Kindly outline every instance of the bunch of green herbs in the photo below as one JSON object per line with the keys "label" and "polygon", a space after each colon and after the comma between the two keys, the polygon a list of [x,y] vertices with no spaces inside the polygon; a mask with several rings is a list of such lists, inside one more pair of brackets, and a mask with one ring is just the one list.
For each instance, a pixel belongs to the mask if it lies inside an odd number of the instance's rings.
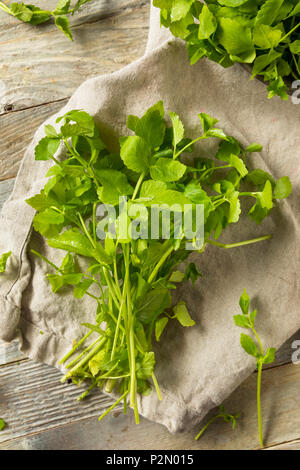
{"label": "bunch of green herbs", "polygon": [[300,2],[296,0],[206,0],[202,2],[195,0],[153,0],[154,6],[161,8],[161,24],[170,29],[173,35],[186,41],[191,64],[195,64],[198,60],[204,57],[216,62],[226,68],[236,63],[250,64],[252,69],[252,78],[258,75],[268,84],[269,98],[278,95],[284,100],[288,99],[288,88],[293,80],[300,80]]}
{"label": "bunch of green herbs", "polygon": [[[217,120],[204,113],[199,114],[199,122],[202,126],[202,133],[193,140],[185,136],[183,124],[176,113],[170,111],[167,125],[163,104],[160,100],[141,117],[129,115],[127,125],[133,134],[120,138],[120,151],[110,152],[101,137],[93,117],[81,110],[74,110],[57,119],[59,130],[50,125],[45,126],[46,136],[36,145],[35,160],[53,160],[54,164],[46,174],[49,178],[42,191],[26,201],[37,211],[33,223],[34,229],[46,238],[49,246],[67,252],[59,266],[39,253],[33,252],[49,264],[50,270],[47,276],[54,292],[71,289],[78,300],[86,294],[95,300],[95,323],[82,323],[87,329],[86,335],[78,341],[61,362],[68,369],[62,381],[71,380],[75,383],[89,382],[89,387],[78,399],[84,398],[95,386],[117,394],[119,398],[99,419],[122,401],[126,412],[128,400],[134,411],[136,422],[139,422],[137,399],[139,394],[149,394],[154,387],[160,400],[161,394],[155,374],[155,362],[154,341],[160,341],[169,321],[179,321],[179,327],[190,327],[195,324],[185,303],[181,301],[174,305],[171,294],[179,282],[195,282],[200,275],[196,265],[187,261],[191,251],[186,249],[186,240],[183,229],[179,237],[172,217],[170,235],[166,238],[160,230],[159,239],[133,237],[130,227],[145,228],[145,217],[154,204],[177,205],[181,212],[187,203],[193,208],[200,203],[204,208],[204,242],[197,252],[202,253],[208,244],[223,248],[231,248],[268,239],[268,235],[249,240],[225,244],[217,240],[228,226],[240,220],[242,198],[253,200],[248,216],[258,224],[270,213],[276,201],[289,195],[292,187],[287,176],[275,181],[271,175],[259,169],[248,171],[248,153],[261,151],[261,146],[256,143],[244,148],[239,141],[216,126]],[[113,237],[109,222],[97,217],[98,204],[114,205],[118,216]],[[123,213],[118,208],[119,197],[126,197],[129,209],[135,203],[142,209],[133,216],[125,214],[129,222],[127,233],[121,233]],[[208,139],[220,139],[215,158],[200,156],[195,144]],[[55,155],[61,145],[66,149],[66,156],[59,161]],[[83,273],[80,267],[80,256],[88,260],[89,266]],[[106,232],[106,240],[100,240],[97,235],[99,226]],[[185,269],[177,267],[183,262]]]}

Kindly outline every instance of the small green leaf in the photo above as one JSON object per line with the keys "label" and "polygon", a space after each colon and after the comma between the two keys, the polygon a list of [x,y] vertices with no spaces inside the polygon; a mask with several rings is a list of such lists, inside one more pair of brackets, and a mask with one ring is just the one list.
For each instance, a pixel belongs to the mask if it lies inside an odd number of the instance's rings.
{"label": "small green leaf", "polygon": [[254,143],[250,145],[245,149],[245,152],[252,153],[256,152],[260,152],[261,151],[263,147],[259,144],[258,143]]}
{"label": "small green leaf", "polygon": [[185,277],[185,274],[182,272],[178,270],[172,272],[170,278],[169,276],[169,280],[170,282],[179,283],[183,281]]}
{"label": "small green leaf", "polygon": [[171,21],[174,22],[179,21],[184,18],[185,18],[194,2],[194,0],[176,0],[176,1],[172,3],[171,12]]}
{"label": "small green leaf", "polygon": [[166,129],[166,126],[164,120],[164,110],[163,103],[164,102],[160,101],[148,109],[144,116],[141,118],[131,115],[128,117],[127,124],[128,128],[134,131],[136,135],[144,139],[151,148],[155,148],[160,147],[163,142]]}
{"label": "small green leaf", "polygon": [[281,76],[276,79],[271,81],[267,89],[269,92],[268,97],[269,99],[276,95],[283,99],[284,100],[288,100],[288,96],[287,91],[288,89]]}
{"label": "small green leaf", "polygon": [[84,280],[76,285],[74,289],[73,294],[75,298],[82,298],[86,293],[90,286],[92,285],[93,281],[94,280],[88,279],[84,279]]}
{"label": "small green leaf", "polygon": [[47,137],[57,139],[59,138],[59,136],[56,130],[52,125],[48,124],[49,125],[45,125],[44,129]]}
{"label": "small green leaf", "polygon": [[252,325],[253,326],[254,326],[255,320],[257,313],[257,309],[254,310],[254,311],[250,313],[250,318]]}
{"label": "small green leaf", "polygon": [[195,263],[189,262],[186,268],[185,275],[185,280],[191,280],[193,287],[198,278],[202,277],[202,275],[199,270]]}
{"label": "small green leaf", "polygon": [[161,335],[163,332],[168,322],[168,318],[166,317],[162,317],[158,319],[155,324],[155,333],[156,341],[159,342]]}
{"label": "small green leaf", "polygon": [[289,44],[290,51],[294,54],[298,55],[299,53],[300,55],[300,41],[299,39]]}
{"label": "small green leaf", "polygon": [[136,313],[137,317],[143,324],[147,325],[161,314],[166,308],[170,307],[171,303],[171,298],[170,293],[168,289],[153,289],[144,296],[139,298],[136,305]]}
{"label": "small green leaf", "polygon": [[229,160],[229,162],[233,168],[235,168],[242,177],[244,177],[247,175],[248,171],[242,159],[237,156],[233,154],[231,154]]}
{"label": "small green leaf", "polygon": [[55,10],[53,12],[54,15],[63,15],[68,13],[70,5],[70,0],[60,0],[56,6]]}
{"label": "small green leaf", "polygon": [[[218,30],[217,37],[220,43],[226,50],[230,54],[235,56],[239,56],[245,54],[251,56],[256,53],[253,45],[251,29],[240,22],[236,19],[232,18],[225,18],[221,17],[219,20],[219,26]],[[255,54],[253,58],[254,60]]]}
{"label": "small green leaf", "polygon": [[136,373],[137,378],[140,379],[146,379],[150,378],[153,372],[155,364],[155,357],[154,352],[150,351],[152,352],[146,352],[143,356],[143,358],[141,362],[137,362]]}
{"label": "small green leaf", "polygon": [[6,424],[4,420],[0,418],[0,431],[1,431],[5,428]]}
{"label": "small green leaf", "polygon": [[120,141],[121,145],[121,157],[124,163],[129,169],[139,173],[145,172],[149,169],[150,155],[150,148],[146,141],[142,138],[138,136],[129,136]]}
{"label": "small green leaf", "polygon": [[203,40],[201,39],[206,39],[210,38],[217,28],[217,20],[213,14],[205,4],[204,5],[200,14],[199,19],[198,39]]}
{"label": "small green leaf", "polygon": [[262,360],[264,364],[269,364],[273,362],[274,362],[275,358],[276,348],[268,348],[266,353]]}
{"label": "small green leaf", "polygon": [[165,158],[159,158],[154,165],[150,166],[150,171],[151,177],[155,180],[166,182],[170,182],[177,181],[183,176],[186,170],[186,166],[178,161],[176,160],[172,160]]}
{"label": "small green leaf", "polygon": [[240,297],[239,304],[242,311],[244,315],[247,315],[249,311],[250,298],[249,297],[245,289],[244,288],[242,296]]}
{"label": "small green leaf", "polygon": [[262,208],[269,210],[273,207],[273,201],[272,186],[270,181],[268,180],[267,180],[264,187],[263,191],[257,195],[258,198],[260,202]]}
{"label": "small green leaf", "polygon": [[0,256],[0,273],[1,273],[5,272],[8,258],[11,256],[12,252],[10,251],[6,253],[5,253]]}
{"label": "small green leaf", "polygon": [[173,145],[175,149],[177,145],[183,138],[184,136],[184,127],[178,116],[175,112],[171,112],[171,110],[169,113],[171,118],[173,129]]}
{"label": "small green leaf", "polygon": [[285,176],[284,176],[277,180],[274,191],[274,196],[276,199],[280,199],[287,198],[290,194],[292,190],[292,186],[289,177]]}
{"label": "small green leaf", "polygon": [[234,321],[235,325],[244,328],[250,328],[248,317],[243,315],[236,315],[232,318],[234,318]]}
{"label": "small green leaf", "polygon": [[191,317],[187,309],[186,304],[183,300],[173,307],[174,316],[180,323],[181,325],[185,327],[189,327],[195,325],[195,322]]}
{"label": "small green leaf", "polygon": [[60,139],[45,137],[40,140],[38,144],[35,148],[35,160],[48,160],[52,158],[53,158],[59,147],[60,143]]}
{"label": "small green leaf", "polygon": [[240,338],[240,342],[243,349],[250,355],[255,356],[253,357],[258,357],[260,353],[256,345],[251,337],[247,335],[242,333]]}
{"label": "small green leaf", "polygon": [[213,118],[207,114],[205,113],[201,113],[198,115],[202,124],[203,129],[204,133],[205,133],[211,129],[212,129],[214,125],[218,122],[218,119]]}
{"label": "small green leaf", "polygon": [[163,191],[167,190],[167,186],[165,182],[156,180],[148,180],[143,183],[140,192],[140,197],[143,198],[149,197],[153,198],[158,195]]}
{"label": "small green leaf", "polygon": [[71,40],[73,41],[73,38],[68,18],[65,16],[56,16],[55,19],[55,23],[58,28]]}

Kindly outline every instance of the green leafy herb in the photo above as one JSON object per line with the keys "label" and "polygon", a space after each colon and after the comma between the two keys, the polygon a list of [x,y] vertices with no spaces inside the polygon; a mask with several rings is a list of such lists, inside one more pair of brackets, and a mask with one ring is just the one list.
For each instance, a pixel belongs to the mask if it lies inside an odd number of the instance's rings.
{"label": "green leafy herb", "polygon": [[[71,380],[77,384],[87,381],[91,386],[79,397],[80,401],[95,387],[102,387],[108,392],[114,391],[121,397],[99,418],[101,419],[122,400],[126,412],[127,400],[134,411],[136,423],[139,419],[137,403],[137,394],[148,394],[154,386],[159,399],[163,398],[155,375],[156,360],[153,345],[153,340],[160,341],[170,322],[176,320],[185,328],[196,325],[183,301],[173,304],[171,293],[180,282],[191,281],[193,285],[201,275],[195,263],[187,261],[192,249],[201,254],[208,244],[227,249],[269,239],[269,235],[225,245],[217,240],[228,225],[238,222],[241,214],[240,198],[247,197],[255,201],[248,215],[258,222],[269,214],[275,204],[275,191],[278,198],[287,196],[290,190],[288,177],[276,181],[266,173],[248,172],[246,152],[260,151],[260,145],[254,144],[245,150],[239,142],[216,127],[217,120],[204,113],[199,114],[203,132],[193,141],[184,135],[184,127],[177,114],[170,112],[172,128],[167,126],[163,104],[160,100],[141,117],[128,116],[128,125],[135,135],[120,137],[120,151],[112,154],[103,143],[93,117],[80,110],[74,110],[57,119],[57,127],[46,125],[46,136],[36,145],[35,156],[37,161],[52,160],[53,164],[47,174],[49,179],[42,191],[27,201],[36,211],[33,224],[35,229],[47,239],[48,245],[66,253],[59,265],[32,250],[34,254],[49,265],[47,277],[53,292],[58,293],[71,290],[77,300],[86,295],[95,300],[95,322],[82,324],[88,329],[86,335],[77,341],[61,362],[66,364],[67,372],[61,381]],[[202,204],[204,229],[203,244],[196,245],[194,235],[186,235],[186,222],[179,228],[175,216],[182,215],[188,203],[192,222],[196,221],[197,204]],[[220,142],[215,159],[195,156],[192,164],[186,165],[181,161],[183,154],[193,151],[195,141],[219,138]],[[165,212],[158,214],[159,227],[151,220],[152,209],[161,204]],[[61,162],[55,157],[60,145],[66,148],[66,156]],[[88,267],[83,273],[77,257],[84,257]],[[102,208],[108,205],[112,213],[99,215],[98,208]],[[174,10],[178,18],[186,11],[182,8]],[[169,221],[169,233],[165,232],[163,222]],[[186,262],[185,271],[179,271],[177,266]],[[121,205],[126,203],[128,210],[124,212]],[[243,184],[247,182],[247,192],[243,191]]]}
{"label": "green leafy herb", "polygon": [[257,313],[256,309],[250,313],[249,309],[250,303],[249,297],[245,290],[244,290],[239,303],[242,311],[242,315],[234,315],[234,322],[237,326],[251,330],[255,339],[255,340],[250,336],[242,333],[240,337],[240,342],[242,347],[246,353],[252,356],[256,359],[257,369],[257,400],[258,422],[259,436],[261,447],[264,447],[263,440],[261,410],[261,382],[262,368],[263,364],[269,364],[275,361],[276,348],[268,348],[265,352],[262,343],[255,329],[255,320]]}
{"label": "green leafy herb", "polygon": [[220,404],[219,408],[219,412],[208,421],[203,427],[195,438],[195,440],[201,439],[200,438],[206,430],[212,423],[218,419],[222,419],[227,423],[231,423],[232,425],[232,429],[234,430],[236,426],[237,420],[239,418],[240,414],[238,413],[234,414],[230,414],[226,412],[224,406]]}
{"label": "green leafy herb", "polygon": [[161,9],[161,23],[164,27],[169,28],[173,35],[177,36],[186,41],[191,64],[195,63],[204,57],[216,62],[226,68],[236,63],[252,64],[252,78],[259,74],[268,85],[268,98],[278,95],[285,101],[288,97],[287,90],[293,80],[300,80],[300,12],[298,0],[207,0],[203,3],[196,0],[170,0],[166,1],[154,0],[153,5]]}
{"label": "green leafy herb", "polygon": [[5,428],[6,424],[4,420],[0,418],[0,431],[1,431]]}
{"label": "green leafy herb", "polygon": [[32,25],[38,25],[47,22],[53,17],[56,25],[70,40],[74,40],[70,28],[69,20],[66,15],[70,14],[72,15],[85,3],[89,2],[91,0],[77,0],[74,6],[71,8],[71,0],[60,0],[53,11],[45,11],[34,5],[14,2],[9,7],[0,0],[0,8],[5,12],[19,19],[19,20]]}

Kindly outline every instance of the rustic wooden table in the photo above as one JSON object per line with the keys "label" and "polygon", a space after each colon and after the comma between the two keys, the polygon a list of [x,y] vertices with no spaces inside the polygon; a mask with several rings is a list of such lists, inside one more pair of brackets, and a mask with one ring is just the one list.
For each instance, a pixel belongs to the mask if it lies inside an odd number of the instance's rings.
{"label": "rustic wooden table", "polygon": [[[119,69],[142,55],[146,44],[149,18],[149,0],[94,0],[81,9],[71,22],[75,40],[72,44],[51,23],[37,27],[26,25],[0,11],[0,208],[11,192],[21,158],[36,129],[44,120],[62,107],[79,84],[87,78]],[[197,443],[194,439],[197,429],[182,434],[172,435],[162,426],[143,420],[137,428],[131,413],[125,417],[118,411],[98,424],[97,417],[112,401],[97,391],[83,402],[77,403],[78,387],[60,384],[60,373],[55,368],[33,362],[20,353],[17,342],[9,344],[0,343],[0,416],[7,422],[7,426],[0,434],[0,449],[190,449],[254,449],[258,447],[256,413],[256,378],[254,374],[245,381],[225,403],[227,410],[242,410],[242,416],[234,433],[224,422],[216,422]],[[300,385],[300,365],[291,364],[292,342],[300,336],[300,331],[279,350],[275,364],[263,371],[263,421],[265,441],[270,449],[300,449],[300,407],[298,396]],[[57,0],[35,0],[37,6],[50,8],[57,4]]]}

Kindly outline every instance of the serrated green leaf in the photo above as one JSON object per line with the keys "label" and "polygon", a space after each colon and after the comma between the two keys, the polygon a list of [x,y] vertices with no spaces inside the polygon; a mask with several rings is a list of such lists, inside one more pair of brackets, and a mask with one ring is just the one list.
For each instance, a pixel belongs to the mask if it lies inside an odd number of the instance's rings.
{"label": "serrated green leaf", "polygon": [[199,19],[198,39],[203,40],[201,39],[206,39],[210,38],[217,28],[217,20],[214,15],[204,3]]}
{"label": "serrated green leaf", "polygon": [[155,320],[166,308],[170,307],[171,303],[171,299],[170,292],[166,289],[153,289],[138,300],[136,306],[136,313],[137,317],[142,323],[146,325]]}
{"label": "serrated green leaf", "polygon": [[155,164],[150,167],[150,171],[151,177],[155,180],[166,182],[171,182],[178,181],[184,174],[186,170],[186,166],[178,161],[165,158],[158,158]]}
{"label": "serrated green leaf", "polygon": [[256,23],[257,24],[272,25],[278,14],[280,8],[284,1],[285,0],[266,0],[261,7],[258,13],[255,21]]}
{"label": "serrated green leaf", "polygon": [[153,351],[149,352],[146,352],[143,356],[142,360],[137,362],[136,369],[136,375],[138,379],[146,379],[150,378],[153,372],[155,364],[155,356]]}
{"label": "serrated green leaf", "polygon": [[229,54],[231,54],[235,56],[239,56],[246,53],[252,55],[255,51],[252,40],[252,35],[251,30],[248,26],[244,26],[236,19],[228,18],[224,18],[220,17],[219,20],[219,26],[217,35],[219,41]]}
{"label": "serrated green leaf", "polygon": [[40,140],[38,144],[35,148],[35,160],[48,160],[52,158],[53,158],[59,147],[60,143],[60,139],[56,139],[47,137],[45,137]]}
{"label": "serrated green leaf", "polygon": [[142,138],[138,136],[129,136],[122,140],[121,141],[121,157],[124,163],[129,169],[139,173],[145,172],[148,170],[150,162],[150,148],[146,141]]}
{"label": "serrated green leaf", "polygon": [[164,120],[164,111],[163,102],[159,100],[159,102],[147,110],[147,111],[141,119],[136,116],[131,115],[128,117],[127,124],[128,128],[134,131],[136,135],[144,139],[151,148],[155,148],[160,147],[163,142],[165,133],[166,127]]}

